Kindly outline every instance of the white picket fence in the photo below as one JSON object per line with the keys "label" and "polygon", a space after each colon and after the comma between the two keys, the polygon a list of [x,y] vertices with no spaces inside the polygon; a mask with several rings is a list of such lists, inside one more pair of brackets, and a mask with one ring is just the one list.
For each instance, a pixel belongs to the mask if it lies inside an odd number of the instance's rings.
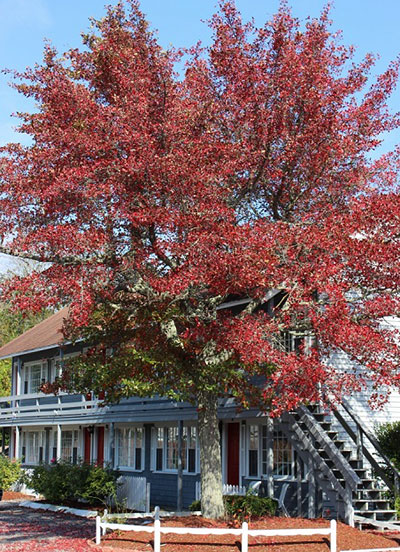
{"label": "white picket fence", "polygon": [[139,511],[140,512],[149,512],[150,508],[150,483],[147,482],[145,477],[121,476],[117,479],[119,484],[117,491],[117,497],[120,502],[124,502],[127,508]]}
{"label": "white picket fence", "polygon": [[337,525],[335,520],[331,520],[329,528],[290,529],[256,530],[249,530],[247,522],[243,522],[241,529],[225,528],[197,528],[161,526],[159,516],[159,507],[156,507],[154,515],[154,526],[132,525],[113,523],[107,522],[107,517],[102,518],[96,516],[96,544],[101,544],[101,535],[105,535],[107,529],[115,530],[154,533],[154,543],[153,548],[154,552],[161,552],[161,534],[169,534],[210,535],[223,535],[228,534],[241,537],[241,552],[248,552],[248,537],[297,536],[326,535],[330,537],[330,552],[337,552]]}
{"label": "white picket fence", "polygon": [[[222,491],[223,495],[240,495],[244,496],[246,493],[246,486],[237,485],[233,485],[223,484],[223,489]],[[195,499],[200,501],[201,497],[201,484],[200,482],[196,482],[195,487]]]}
{"label": "white picket fence", "polygon": [[246,494],[246,490],[247,490],[245,486],[235,485],[230,485],[224,484],[223,487],[223,495],[240,495],[244,496]]}

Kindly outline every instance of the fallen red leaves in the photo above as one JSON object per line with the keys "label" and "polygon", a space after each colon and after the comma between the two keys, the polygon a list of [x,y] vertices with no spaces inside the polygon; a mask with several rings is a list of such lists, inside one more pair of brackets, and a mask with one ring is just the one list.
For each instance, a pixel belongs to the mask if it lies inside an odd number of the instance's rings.
{"label": "fallen red leaves", "polygon": [[[240,548],[240,538],[233,536],[216,536],[162,535],[162,548],[164,552],[238,552]],[[249,549],[258,552],[311,552],[329,552],[329,539],[320,536],[312,537],[291,537],[249,538]],[[400,534],[396,538],[392,533],[390,537],[357,530],[339,522],[338,527],[338,550],[372,548],[389,548],[397,545],[400,541]],[[152,547],[152,535],[145,533],[118,532],[107,535],[102,541],[102,550],[129,550],[133,552],[150,551]],[[328,524],[327,520],[319,519],[312,520],[292,518],[287,519],[277,518],[265,518],[250,523],[251,528],[309,528]],[[224,527],[225,523],[192,516],[187,518],[173,518],[162,521],[162,524],[172,526],[201,527]]]}

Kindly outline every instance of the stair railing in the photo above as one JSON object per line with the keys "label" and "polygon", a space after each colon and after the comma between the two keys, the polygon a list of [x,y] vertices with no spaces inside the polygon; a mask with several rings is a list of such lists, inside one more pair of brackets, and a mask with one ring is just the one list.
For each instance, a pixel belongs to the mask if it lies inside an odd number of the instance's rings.
{"label": "stair railing", "polygon": [[[333,413],[347,433],[357,446],[357,453],[359,460],[363,456],[367,459],[376,472],[386,484],[397,496],[399,493],[400,473],[383,451],[376,437],[365,425],[359,416],[354,411],[349,404],[344,398],[340,404],[356,425],[356,432],[353,429],[335,405],[333,405]],[[393,481],[387,472],[371,452],[364,444],[364,435],[368,440],[373,448],[379,455],[391,472],[393,476]]]}

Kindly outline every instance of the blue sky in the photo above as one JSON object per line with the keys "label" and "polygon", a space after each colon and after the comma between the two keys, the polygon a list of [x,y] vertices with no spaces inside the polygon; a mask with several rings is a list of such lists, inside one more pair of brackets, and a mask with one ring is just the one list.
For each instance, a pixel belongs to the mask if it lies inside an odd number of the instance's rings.
{"label": "blue sky", "polygon": [[[104,0],[0,0],[0,68],[21,70],[41,61],[44,38],[49,39],[60,52],[81,45],[80,32],[89,29],[89,16],[100,18],[104,13]],[[334,30],[342,29],[344,43],[356,46],[357,50],[356,59],[360,59],[368,52],[379,54],[380,58],[374,70],[375,74],[383,71],[400,52],[399,28],[400,14],[400,0],[335,0],[331,15]],[[159,41],[165,47],[171,44],[178,46],[188,46],[200,40],[208,44],[210,36],[209,30],[204,21],[215,11],[217,2],[212,0],[142,0],[141,6],[153,28],[158,30]],[[10,76],[0,75],[0,144],[21,139],[13,130],[16,120],[10,117],[11,113],[20,110],[31,110],[33,106],[7,85]],[[237,0],[236,3],[245,20],[254,17],[257,24],[262,25],[277,9],[280,0]],[[326,2],[322,0],[291,0],[294,15],[302,19],[318,15]],[[400,131],[386,138],[381,150],[392,149],[395,144],[400,143]],[[400,90],[392,98],[391,106],[395,111],[400,109]],[[0,256],[0,272],[8,264]],[[116,1],[108,0],[112,5]]]}

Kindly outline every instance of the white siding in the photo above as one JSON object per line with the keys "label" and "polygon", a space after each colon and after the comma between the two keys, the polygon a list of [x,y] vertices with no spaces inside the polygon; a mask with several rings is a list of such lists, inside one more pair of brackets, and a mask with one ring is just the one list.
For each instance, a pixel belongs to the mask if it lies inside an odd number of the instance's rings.
{"label": "white siding", "polygon": [[[372,384],[362,391],[353,393],[351,397],[347,397],[348,402],[355,412],[361,417],[363,421],[371,431],[377,424],[387,422],[400,421],[400,392],[394,388],[390,390],[389,389],[382,389],[383,394],[388,390],[390,394],[387,401],[382,408],[371,408],[369,401],[370,396],[372,392]],[[334,365],[339,370],[345,372],[353,368],[352,363],[344,353],[336,353],[329,359],[329,364]],[[400,318],[391,318],[384,321],[386,324],[396,328],[400,331]]]}

